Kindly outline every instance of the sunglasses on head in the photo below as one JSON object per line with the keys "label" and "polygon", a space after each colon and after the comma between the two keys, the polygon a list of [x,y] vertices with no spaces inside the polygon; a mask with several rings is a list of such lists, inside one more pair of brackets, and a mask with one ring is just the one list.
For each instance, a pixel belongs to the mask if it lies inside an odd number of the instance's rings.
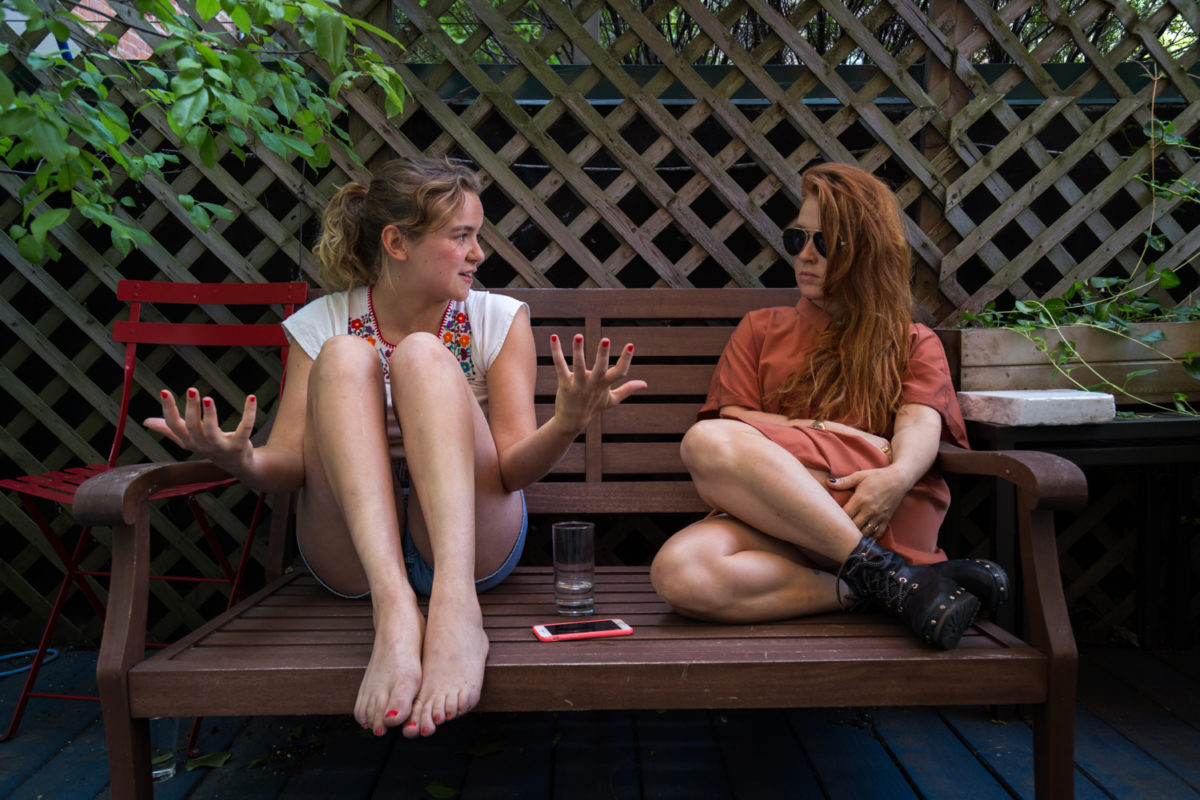
{"label": "sunglasses on head", "polygon": [[799,255],[806,246],[810,236],[819,255],[823,258],[827,257],[827,241],[822,231],[811,231],[800,228],[786,228],[782,234],[785,251],[791,256]]}

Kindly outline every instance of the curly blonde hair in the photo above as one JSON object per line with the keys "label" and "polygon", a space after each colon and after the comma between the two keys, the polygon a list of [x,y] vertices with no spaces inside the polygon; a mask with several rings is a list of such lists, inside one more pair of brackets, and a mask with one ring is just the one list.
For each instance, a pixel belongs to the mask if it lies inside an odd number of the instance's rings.
{"label": "curly blonde hair", "polygon": [[407,236],[417,237],[440,228],[463,204],[468,194],[480,195],[482,186],[478,173],[445,159],[399,158],[388,162],[368,181],[353,181],[343,186],[328,203],[324,214],[321,236],[313,251],[321,263],[320,281],[329,288],[339,290],[375,283],[379,278],[381,266],[381,236],[384,228],[392,224]]}
{"label": "curly blonde hair", "polygon": [[838,315],[820,337],[806,364],[763,400],[779,399],[784,413],[793,418],[805,412],[819,419],[841,419],[874,434],[888,434],[902,402],[902,375],[907,367],[909,331],[912,317],[911,260],[900,207],[894,194],[882,181],[858,167],[833,163],[812,167],[801,175],[802,196],[816,200],[822,232],[829,246],[822,294],[837,305]]}

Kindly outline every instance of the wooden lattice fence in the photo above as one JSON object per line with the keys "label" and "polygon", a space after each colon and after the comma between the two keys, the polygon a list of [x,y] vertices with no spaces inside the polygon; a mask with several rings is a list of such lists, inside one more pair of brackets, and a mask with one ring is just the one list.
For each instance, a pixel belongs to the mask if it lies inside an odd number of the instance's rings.
{"label": "wooden lattice fence", "polygon": [[[151,233],[152,243],[124,257],[82,217],[52,232],[61,260],[31,264],[1,235],[0,313],[5,321],[0,360],[0,468],[8,475],[104,461],[114,422],[119,354],[107,334],[121,310],[112,298],[118,278],[255,281],[317,278],[312,247],[321,207],[338,186],[395,154],[446,154],[486,173],[483,286],[786,286],[793,278],[778,231],[796,212],[799,171],[822,160],[857,162],[893,183],[908,217],[922,319],[952,324],[963,310],[1051,294],[1092,275],[1130,275],[1143,260],[1144,233],[1152,229],[1166,248],[1153,259],[1184,279],[1168,302],[1197,287],[1198,205],[1156,196],[1139,177],[1200,181],[1200,159],[1183,147],[1152,147],[1145,132],[1154,119],[1172,122],[1176,134],[1195,141],[1200,115],[1200,6],[1193,0],[1059,0],[930,0],[924,3],[821,0],[610,1],[363,0],[346,4],[353,14],[394,32],[403,50],[359,34],[398,68],[412,94],[402,113],[389,120],[372,88],[351,89],[344,120],[363,166],[342,155],[320,172],[255,146],[245,164],[223,150],[212,168],[174,139],[164,117],[118,89],[111,98],[132,116],[141,146],[183,155],[166,180],[117,178],[117,193],[134,204],[123,212]],[[57,564],[13,497],[1,496],[0,638],[26,643],[48,610]],[[133,419],[153,413],[158,387],[197,384],[234,410],[248,390],[269,399],[279,376],[269,359],[234,352],[214,361],[199,353],[155,351],[142,362]],[[174,564],[208,576],[215,569],[197,546],[200,534],[182,515],[164,508],[157,523],[165,541],[155,569]],[[221,598],[204,585],[189,589],[156,587],[156,634],[168,638]],[[238,511],[249,499],[234,490],[208,505],[234,549],[245,535]],[[234,210],[237,216],[201,232],[176,198],[181,192]],[[0,228],[20,220],[20,175],[0,171]],[[127,462],[178,455],[136,425],[130,426]],[[20,71],[21,27],[0,22],[0,41],[12,45],[0,66],[10,76]],[[663,535],[640,519],[626,533],[651,544],[626,548],[642,555]],[[129,9],[115,2],[107,33],[129,34]],[[63,631],[68,638],[95,638],[95,622]],[[1105,620],[1120,625],[1123,607],[1109,605]],[[59,529],[70,527],[70,513],[51,509]]]}

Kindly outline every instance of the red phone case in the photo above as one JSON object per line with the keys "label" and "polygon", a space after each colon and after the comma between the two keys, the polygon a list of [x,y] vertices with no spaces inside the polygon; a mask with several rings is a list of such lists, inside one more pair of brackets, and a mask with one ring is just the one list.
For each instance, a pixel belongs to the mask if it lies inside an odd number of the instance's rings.
{"label": "red phone case", "polygon": [[[633,631],[632,627],[618,619],[599,619],[574,622],[548,623],[531,627],[538,640],[549,642],[594,638],[604,638],[617,636],[630,635]],[[614,622],[626,626],[622,628],[593,631],[567,631],[556,633],[556,629],[570,628],[575,626],[601,623]],[[542,636],[538,631],[539,626],[547,629],[547,636]]]}

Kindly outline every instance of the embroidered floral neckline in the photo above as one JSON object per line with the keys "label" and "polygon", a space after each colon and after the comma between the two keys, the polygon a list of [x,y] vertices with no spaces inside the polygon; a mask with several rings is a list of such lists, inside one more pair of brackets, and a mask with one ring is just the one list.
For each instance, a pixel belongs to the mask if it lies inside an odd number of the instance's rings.
{"label": "embroidered floral neckline", "polygon": [[[464,311],[455,311],[455,302],[449,301],[436,335],[457,359],[465,375],[470,377],[473,372],[470,349],[471,339],[470,321]],[[385,380],[390,379],[388,363],[396,345],[383,337],[374,309],[373,298],[373,284],[367,288],[367,314],[349,320],[348,332],[365,339],[374,346],[380,354]]]}

